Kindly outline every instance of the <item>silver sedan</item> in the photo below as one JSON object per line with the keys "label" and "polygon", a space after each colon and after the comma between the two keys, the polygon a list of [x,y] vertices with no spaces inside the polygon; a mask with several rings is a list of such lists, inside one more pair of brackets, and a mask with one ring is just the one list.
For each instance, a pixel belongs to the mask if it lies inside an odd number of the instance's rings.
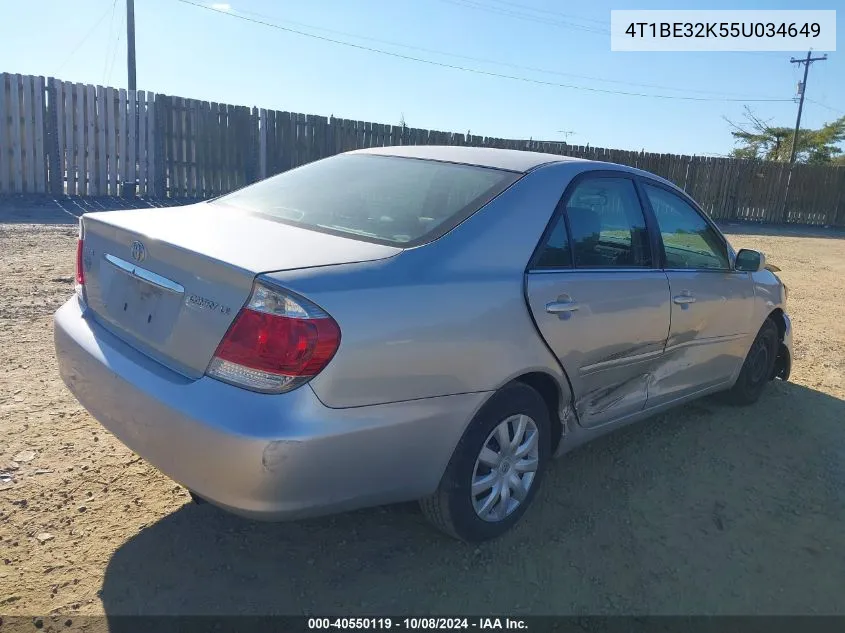
{"label": "silver sedan", "polygon": [[202,499],[240,515],[263,519],[286,519],[418,499],[426,516],[446,533],[471,542],[496,537],[519,521],[535,495],[551,459],[592,438],[706,394],[721,392],[738,404],[754,403],[769,380],[789,378],[792,329],[786,311],[786,289],[759,251],[734,251],[720,231],[682,190],[652,174],[623,166],[538,153],[479,148],[422,146],[377,148],[342,154],[297,168],[214,200],[184,207],[85,214],[80,220],[75,294],[55,315],[55,345],[62,379],[84,407],[121,441]]}

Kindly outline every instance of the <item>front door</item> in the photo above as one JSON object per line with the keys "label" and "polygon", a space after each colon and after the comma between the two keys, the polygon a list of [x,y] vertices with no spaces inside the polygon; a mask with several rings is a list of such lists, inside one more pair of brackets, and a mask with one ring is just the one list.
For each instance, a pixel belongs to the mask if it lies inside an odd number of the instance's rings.
{"label": "front door", "polygon": [[646,223],[632,179],[618,175],[590,175],[572,184],[558,211],[551,230],[535,256],[527,276],[527,293],[529,305],[540,332],[561,363],[571,381],[579,420],[583,426],[597,426],[642,410],[647,400],[650,375],[659,364],[669,330],[669,285],[665,274],[655,264]]}
{"label": "front door", "polygon": [[730,381],[742,363],[748,348],[753,305],[753,284],[750,273],[733,271],[726,242],[697,209],[675,192],[657,183],[652,184],[645,181],[642,189],[657,221],[665,255],[664,263],[671,290],[671,325],[663,363],[656,374],[649,400],[649,408]]}

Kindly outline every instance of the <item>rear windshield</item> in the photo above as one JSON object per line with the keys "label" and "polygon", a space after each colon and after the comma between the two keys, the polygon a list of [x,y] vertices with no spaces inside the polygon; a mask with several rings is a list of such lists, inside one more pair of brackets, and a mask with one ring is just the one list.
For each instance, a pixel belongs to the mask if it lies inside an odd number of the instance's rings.
{"label": "rear windshield", "polygon": [[521,174],[495,169],[417,159],[385,156],[345,154],[324,159],[280,174],[217,199],[211,203],[236,207],[281,222],[374,242],[403,246],[413,246],[433,240],[449,231],[519,178]]}

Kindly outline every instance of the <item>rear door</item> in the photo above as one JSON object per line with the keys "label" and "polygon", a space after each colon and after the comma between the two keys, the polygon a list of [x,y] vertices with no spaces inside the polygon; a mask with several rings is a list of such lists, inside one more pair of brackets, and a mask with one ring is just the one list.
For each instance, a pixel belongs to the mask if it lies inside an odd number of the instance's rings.
{"label": "rear door", "polygon": [[671,288],[671,326],[662,367],[656,375],[648,406],[661,404],[729,381],[742,362],[746,351],[753,306],[753,284],[750,274],[733,270],[727,242],[700,211],[675,191],[659,183],[645,180],[640,181],[644,194],[643,198],[650,207],[658,227],[662,244],[665,271]]}
{"label": "rear door", "polygon": [[618,172],[587,172],[569,185],[551,224],[530,265],[527,277],[527,294],[529,305],[540,332],[569,375],[575,396],[575,406],[582,426],[597,426],[643,409],[648,397],[649,375],[660,362],[669,329],[669,284],[653,253],[655,249],[633,180]]}

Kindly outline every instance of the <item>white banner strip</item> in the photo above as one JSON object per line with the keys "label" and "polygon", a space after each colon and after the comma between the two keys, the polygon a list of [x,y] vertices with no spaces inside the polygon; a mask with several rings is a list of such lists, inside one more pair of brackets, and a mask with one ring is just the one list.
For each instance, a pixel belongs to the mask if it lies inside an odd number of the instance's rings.
{"label": "white banner strip", "polygon": [[612,10],[611,15],[611,51],[773,51],[836,51],[836,10]]}

